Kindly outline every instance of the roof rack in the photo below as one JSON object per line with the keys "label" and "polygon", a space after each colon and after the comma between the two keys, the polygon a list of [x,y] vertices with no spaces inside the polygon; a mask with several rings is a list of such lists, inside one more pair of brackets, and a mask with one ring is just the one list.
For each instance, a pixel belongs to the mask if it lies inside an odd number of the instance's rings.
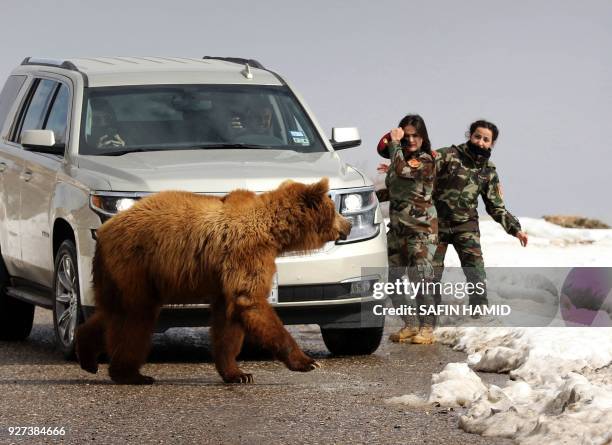
{"label": "roof rack", "polygon": [[49,66],[67,69],[74,71],[79,71],[78,69],[72,62],[64,60],[60,60],[40,58],[27,57],[22,61],[21,65],[36,65]]}
{"label": "roof rack", "polygon": [[212,59],[225,61],[239,64],[243,65],[248,64],[250,67],[262,69],[266,69],[261,63],[254,59],[249,59],[233,57],[227,57],[207,56],[202,57],[208,60]]}

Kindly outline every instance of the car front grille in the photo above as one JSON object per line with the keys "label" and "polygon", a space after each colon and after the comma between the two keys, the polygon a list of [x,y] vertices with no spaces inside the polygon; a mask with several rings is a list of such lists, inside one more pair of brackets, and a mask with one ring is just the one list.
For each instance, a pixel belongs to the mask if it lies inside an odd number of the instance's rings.
{"label": "car front grille", "polygon": [[350,297],[351,283],[335,283],[337,284],[313,285],[287,286],[279,286],[278,302],[282,303],[333,300],[344,297],[346,298]]}

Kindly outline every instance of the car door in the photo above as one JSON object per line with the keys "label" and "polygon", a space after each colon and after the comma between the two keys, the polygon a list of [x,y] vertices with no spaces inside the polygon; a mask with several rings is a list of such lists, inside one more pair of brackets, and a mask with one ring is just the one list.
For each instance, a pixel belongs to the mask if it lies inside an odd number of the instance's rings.
{"label": "car door", "polygon": [[[54,191],[57,174],[63,163],[63,156],[37,152],[32,149],[22,148],[22,164],[19,176],[20,197],[19,226],[19,236],[21,248],[21,268],[19,276],[29,281],[50,287],[52,283],[53,259],[50,220],[50,206]],[[35,81],[34,90],[25,106],[20,120],[14,132],[13,141],[19,144],[23,132],[30,129],[51,129],[56,131],[56,145],[64,145],[66,141],[67,112],[70,95],[68,87],[56,80],[40,78]]]}
{"label": "car door", "polygon": [[20,266],[21,256],[21,248],[19,234],[20,188],[19,176],[23,168],[22,150],[10,141],[10,134],[14,117],[19,108],[19,104],[26,93],[22,92],[27,79],[26,75],[11,75],[8,79],[0,95],[0,130],[2,131],[0,139],[0,249],[4,263],[10,275],[15,275]]}
{"label": "car door", "polygon": [[[51,208],[57,180],[58,172],[62,167],[64,162],[63,155],[27,151],[25,158],[25,174],[27,179],[22,186],[21,217],[22,247],[22,263],[28,271],[28,278],[37,283],[47,286],[52,285],[54,264],[52,239],[50,237],[53,222]],[[48,106],[41,129],[53,130],[55,137],[55,148],[66,148],[67,138],[68,119],[71,102],[71,92],[67,83],[58,82]]]}

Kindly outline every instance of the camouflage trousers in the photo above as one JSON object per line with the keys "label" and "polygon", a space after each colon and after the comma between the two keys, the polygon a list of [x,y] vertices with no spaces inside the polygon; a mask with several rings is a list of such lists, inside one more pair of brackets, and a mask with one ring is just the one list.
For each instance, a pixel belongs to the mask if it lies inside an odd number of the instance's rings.
{"label": "camouflage trousers", "polygon": [[480,241],[480,231],[473,231],[450,233],[441,231],[439,234],[439,242],[434,257],[433,262],[436,282],[440,281],[442,277],[444,269],[444,260],[449,243],[453,245],[458,255],[467,282],[472,283],[475,287],[477,283],[484,283],[478,288],[484,287],[484,292],[469,292],[469,304],[472,306],[483,304],[487,304],[486,280],[486,276]]}
{"label": "camouflage trousers", "polygon": [[[406,274],[409,282],[426,284],[435,280],[435,270],[433,266],[433,260],[436,249],[437,239],[436,235],[418,234],[411,236],[398,236],[392,226],[387,234],[389,271],[388,282],[394,283],[403,281]],[[394,307],[410,306],[414,307],[417,315],[401,315],[406,326],[416,326],[417,322],[421,326],[435,326],[437,318],[433,315],[422,315],[421,311],[427,311],[427,306],[440,304],[440,296],[433,294],[429,295],[425,292],[418,292],[413,296],[394,292],[389,295]]]}

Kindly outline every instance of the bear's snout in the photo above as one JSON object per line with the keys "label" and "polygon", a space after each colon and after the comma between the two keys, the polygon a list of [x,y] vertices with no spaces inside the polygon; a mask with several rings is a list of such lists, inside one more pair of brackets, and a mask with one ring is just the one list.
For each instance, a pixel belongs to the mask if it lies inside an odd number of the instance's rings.
{"label": "bear's snout", "polygon": [[336,228],[339,234],[338,238],[341,240],[346,240],[352,228],[351,222],[347,219],[338,214],[337,214],[335,222]]}

